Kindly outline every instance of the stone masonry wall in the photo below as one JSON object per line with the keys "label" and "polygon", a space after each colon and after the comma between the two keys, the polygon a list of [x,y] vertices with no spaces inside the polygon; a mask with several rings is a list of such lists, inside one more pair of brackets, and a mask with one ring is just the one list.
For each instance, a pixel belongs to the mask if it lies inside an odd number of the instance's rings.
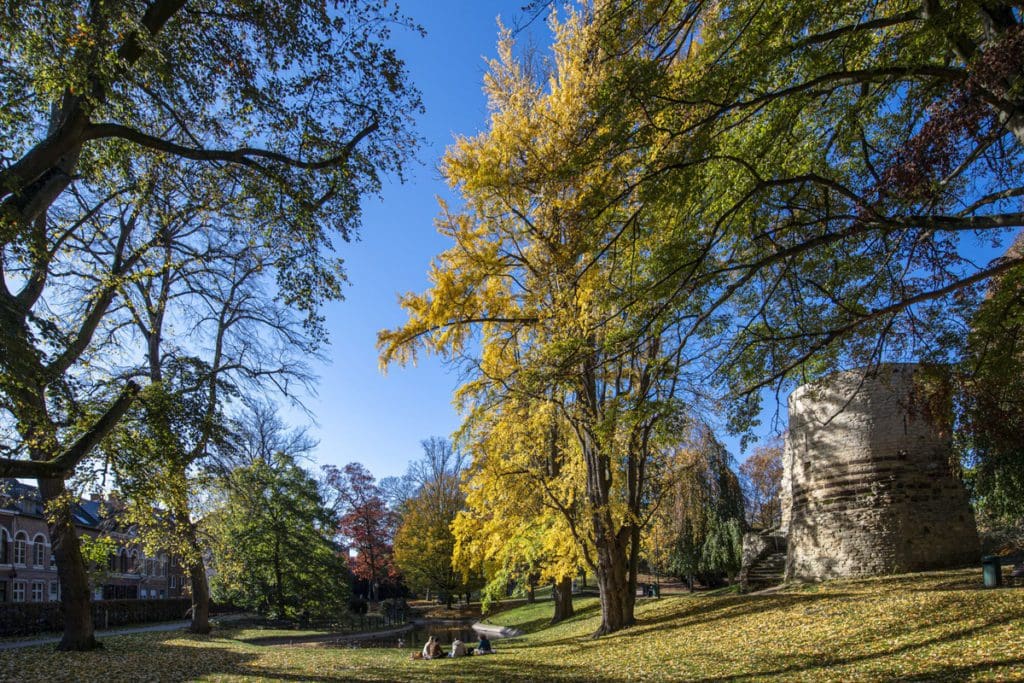
{"label": "stone masonry wall", "polygon": [[786,579],[814,580],[924,570],[969,564],[978,560],[979,546],[975,522],[965,490],[955,473],[949,437],[930,416],[937,409],[924,399],[918,366],[911,364],[884,364],[871,376],[860,370],[838,373],[824,381],[798,387],[789,398],[790,425],[784,457],[783,525],[789,532]]}

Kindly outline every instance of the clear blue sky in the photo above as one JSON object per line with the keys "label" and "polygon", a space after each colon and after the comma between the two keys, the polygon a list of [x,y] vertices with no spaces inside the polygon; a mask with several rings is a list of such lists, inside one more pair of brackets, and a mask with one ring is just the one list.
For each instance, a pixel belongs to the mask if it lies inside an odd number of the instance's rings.
{"label": "clear blue sky", "polygon": [[[396,301],[399,293],[425,290],[429,260],[449,246],[433,227],[438,196],[452,197],[436,169],[438,160],[457,134],[472,134],[485,128],[487,121],[486,101],[482,92],[485,59],[496,56],[497,15],[509,26],[522,16],[523,0],[400,0],[400,8],[428,31],[425,37],[397,30],[392,43],[405,61],[412,80],[421,91],[427,113],[419,119],[418,132],[426,139],[419,155],[421,162],[403,185],[394,180],[385,184],[382,198],[367,198],[360,241],[339,246],[350,280],[344,299],[325,308],[332,343],[326,350],[330,363],[313,367],[320,377],[318,396],[306,402],[318,424],[310,427],[310,435],[319,440],[317,464],[363,463],[377,478],[404,473],[407,463],[421,456],[420,440],[433,435],[449,436],[460,423],[450,401],[458,376],[446,370],[437,358],[424,356],[416,367],[392,368],[385,377],[378,369],[375,341],[377,330],[402,324],[405,316]],[[536,41],[546,40],[547,27],[541,19],[528,30]],[[295,426],[309,418],[291,410],[285,416]]]}

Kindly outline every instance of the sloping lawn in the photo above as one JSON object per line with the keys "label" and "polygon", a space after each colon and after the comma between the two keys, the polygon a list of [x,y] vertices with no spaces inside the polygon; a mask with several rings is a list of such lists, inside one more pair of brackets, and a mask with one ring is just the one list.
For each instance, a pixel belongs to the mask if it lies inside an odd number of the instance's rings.
{"label": "sloping lawn", "polygon": [[578,617],[549,629],[550,603],[529,605],[496,615],[493,622],[522,628],[528,635],[513,641],[495,641],[499,655],[440,661],[411,661],[411,649],[364,650],[291,646],[264,647],[238,642],[228,630],[208,639],[166,632],[107,638],[104,653],[65,654],[43,647],[0,653],[0,681],[240,681],[245,680],[344,681],[751,680],[855,681],[934,680],[1024,680],[1024,588],[982,590],[979,570],[921,574],[795,587],[770,595],[749,596],[727,595],[682,596],[640,601],[637,627],[595,641],[587,636],[598,626],[598,605],[593,597],[577,601]]}

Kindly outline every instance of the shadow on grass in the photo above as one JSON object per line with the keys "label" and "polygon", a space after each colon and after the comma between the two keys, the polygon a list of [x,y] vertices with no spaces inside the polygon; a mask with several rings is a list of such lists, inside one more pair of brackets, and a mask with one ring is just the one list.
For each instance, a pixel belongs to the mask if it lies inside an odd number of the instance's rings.
{"label": "shadow on grass", "polygon": [[[659,631],[669,623],[673,629],[698,624],[705,624],[717,621],[737,618],[767,610],[782,609],[799,605],[808,605],[825,600],[832,600],[844,598],[844,594],[831,593],[829,594],[776,594],[759,596],[741,595],[723,596],[712,601],[695,601],[693,605],[681,610],[672,610],[656,617],[639,619],[635,625],[619,632],[604,637],[610,639],[627,639],[648,634],[654,631]],[[577,635],[532,645],[536,648],[553,647],[590,639],[590,633],[581,636]],[[576,614],[582,618],[599,615],[599,605],[591,605]]]}
{"label": "shadow on grass", "polygon": [[[728,675],[697,679],[703,683],[778,676],[819,670],[822,675],[833,673],[834,668],[905,654],[928,647],[962,640],[981,633],[991,628],[1016,623],[1021,619],[1022,614],[1014,613],[986,621],[974,627],[959,629],[948,634],[931,638],[882,651],[842,657],[819,656],[798,658],[791,663],[761,669],[749,670]],[[988,671],[994,666],[1012,666],[1024,663],[1024,659],[1014,653],[1001,660],[986,660],[986,662],[961,665],[943,664],[938,662],[924,670],[881,679],[887,681],[905,681],[962,680],[956,672]]]}
{"label": "shadow on grass", "polygon": [[59,653],[47,647],[29,648],[5,653],[0,665],[0,680],[33,683],[68,681],[115,683],[122,681],[159,681],[163,683],[182,683],[200,680],[249,680],[260,678],[271,680],[322,683],[394,681],[525,681],[579,680],[559,663],[525,662],[520,659],[501,655],[430,661],[411,661],[387,651],[362,651],[369,656],[359,656],[359,651],[327,650],[324,659],[304,648],[283,648],[280,654],[264,657],[265,648],[251,648],[216,637],[210,638],[161,633],[160,636],[109,638],[105,650],[83,653]]}

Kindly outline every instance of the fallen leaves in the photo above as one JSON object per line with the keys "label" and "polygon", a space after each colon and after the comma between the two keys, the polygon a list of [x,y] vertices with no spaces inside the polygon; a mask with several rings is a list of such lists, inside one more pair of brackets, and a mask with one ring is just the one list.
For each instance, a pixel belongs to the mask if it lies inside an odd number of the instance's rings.
{"label": "fallen leaves", "polygon": [[291,646],[260,647],[239,642],[230,632],[212,637],[159,633],[105,639],[106,651],[91,653],[54,653],[50,647],[0,652],[0,681],[40,681],[275,681],[409,681],[596,680],[619,681],[703,680],[868,681],[917,680],[942,681],[1024,681],[1024,589],[982,590],[976,569],[828,583],[809,589],[798,587],[769,596],[685,596],[640,601],[637,626],[597,640],[589,638],[600,617],[595,598],[577,599],[578,616],[553,627],[546,626],[552,607],[548,601],[500,613],[493,621],[527,630],[527,636],[510,641],[496,641],[497,656],[435,661],[410,661],[408,649],[339,649]]}

